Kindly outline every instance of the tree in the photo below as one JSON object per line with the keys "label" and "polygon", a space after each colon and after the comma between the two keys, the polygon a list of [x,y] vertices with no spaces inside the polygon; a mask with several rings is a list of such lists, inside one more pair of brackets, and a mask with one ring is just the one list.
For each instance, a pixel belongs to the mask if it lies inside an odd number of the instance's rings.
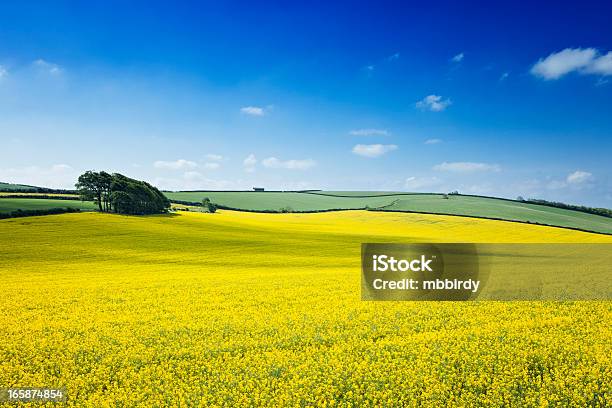
{"label": "tree", "polygon": [[159,190],[146,182],[133,179],[117,173],[110,174],[105,172],[97,172],[89,171],[80,176],[76,185],[83,200],[96,200],[100,211],[140,215],[146,214],[165,213],[170,207],[170,202]]}
{"label": "tree", "polygon": [[217,205],[212,202],[211,202],[209,198],[204,198],[202,202],[203,207],[210,213],[215,213],[217,209]]}
{"label": "tree", "polygon": [[102,199],[104,203],[105,211],[110,211],[110,197],[112,193],[111,188],[113,177],[111,174],[101,171],[98,175],[98,182],[100,187],[102,191]]}
{"label": "tree", "polygon": [[93,171],[88,171],[78,177],[78,181],[75,185],[78,191],[80,196],[83,201],[90,201],[92,200],[97,202],[100,211],[103,211],[102,205],[102,201],[103,187],[100,181],[100,174]]}

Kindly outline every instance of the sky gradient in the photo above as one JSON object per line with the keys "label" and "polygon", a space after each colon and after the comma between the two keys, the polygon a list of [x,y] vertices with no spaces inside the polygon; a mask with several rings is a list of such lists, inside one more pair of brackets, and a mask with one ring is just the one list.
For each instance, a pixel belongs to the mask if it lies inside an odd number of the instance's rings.
{"label": "sky gradient", "polygon": [[235,2],[188,3],[124,2],[29,2],[0,2],[0,136],[3,154],[0,164],[0,181],[71,188],[81,171],[90,169],[116,171],[152,182],[162,189],[248,189],[255,185],[273,189],[373,190],[459,192],[514,198],[520,196],[612,208],[612,25],[612,6],[603,2],[583,2],[567,6],[554,3],[493,6],[482,3],[457,4],[440,2],[431,5],[390,2],[355,3],[327,2],[302,4]]}

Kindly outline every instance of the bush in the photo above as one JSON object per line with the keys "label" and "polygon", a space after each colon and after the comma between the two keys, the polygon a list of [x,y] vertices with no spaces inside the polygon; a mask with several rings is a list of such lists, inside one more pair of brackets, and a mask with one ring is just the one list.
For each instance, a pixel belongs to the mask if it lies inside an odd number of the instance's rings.
{"label": "bush", "polygon": [[204,198],[202,202],[202,206],[206,209],[207,212],[211,213],[215,213],[217,209],[217,205],[212,202],[211,202],[209,198]]}
{"label": "bush", "polygon": [[523,200],[523,202],[534,204],[544,205],[559,208],[577,211],[598,215],[612,218],[612,210],[605,208],[596,208],[577,205],[566,204],[559,202],[554,202],[541,199],[533,199],[529,198],[531,199]]}

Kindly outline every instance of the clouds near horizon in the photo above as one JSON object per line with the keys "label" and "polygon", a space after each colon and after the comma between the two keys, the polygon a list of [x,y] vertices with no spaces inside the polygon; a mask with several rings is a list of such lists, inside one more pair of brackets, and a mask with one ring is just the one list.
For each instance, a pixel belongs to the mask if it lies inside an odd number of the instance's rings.
{"label": "clouds near horizon", "polygon": [[187,160],[183,159],[179,159],[174,161],[154,161],[154,167],[158,169],[175,170],[192,169],[198,167],[197,163]]}
{"label": "clouds near horizon", "polygon": [[302,170],[306,170],[311,168],[315,166],[316,162],[311,159],[299,159],[281,160],[275,157],[270,157],[262,160],[262,164],[264,167],[276,169]]}
{"label": "clouds near horizon", "polygon": [[498,172],[502,169],[499,165],[495,164],[472,162],[444,162],[434,166],[433,169],[437,171],[460,173],[487,172]]}

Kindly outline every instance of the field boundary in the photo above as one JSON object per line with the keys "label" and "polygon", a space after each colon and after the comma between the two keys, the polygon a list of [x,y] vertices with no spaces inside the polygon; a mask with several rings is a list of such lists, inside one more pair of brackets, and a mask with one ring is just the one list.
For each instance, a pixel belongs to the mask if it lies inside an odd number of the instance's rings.
{"label": "field boundary", "polygon": [[408,192],[390,193],[367,195],[343,195],[326,193],[324,192],[305,191],[298,193],[306,194],[326,196],[330,197],[351,198],[371,198],[384,197],[403,196],[426,195],[432,195],[441,196],[445,193],[428,193],[412,192],[414,193]]}
{"label": "field boundary", "polygon": [[519,200],[506,198],[472,194],[435,193],[401,192],[393,194],[394,193],[371,195],[343,195],[331,194],[323,192],[307,192],[305,191],[302,193],[307,194],[318,195],[332,197],[355,198],[368,198],[381,197],[404,196],[427,195],[432,196],[436,196],[461,197],[470,197],[504,201],[508,202],[539,206],[551,208],[556,208],[570,211],[574,211],[608,218],[612,218],[612,216],[584,209],[576,208],[571,208],[573,205],[562,206],[551,203],[536,201],[531,201],[535,199]]}
{"label": "field boundary", "polygon": [[612,216],[579,208],[570,208],[574,205],[562,206],[556,205],[552,203],[527,200],[522,200],[473,194],[438,193],[434,192],[427,193],[415,192],[402,192],[379,194],[363,194],[357,195],[331,194],[321,190],[269,190],[263,191],[241,190],[182,190],[180,191],[163,191],[174,193],[188,193],[199,192],[222,193],[226,192],[233,193],[290,193],[315,195],[328,197],[349,198],[373,198],[382,197],[405,196],[417,196],[421,195],[428,196],[432,196],[467,197],[481,198],[530,205],[561,209],[599,216],[606,218],[612,218]]}
{"label": "field boundary", "polygon": [[19,209],[11,212],[4,213],[0,213],[0,219],[8,219],[35,216],[53,215],[69,213],[78,213],[82,210],[78,208],[67,207],[63,208],[58,207],[56,208],[43,209],[29,210],[23,210]]}
{"label": "field boundary", "polygon": [[[386,206],[371,208],[362,207],[360,208],[350,208],[298,211],[294,210],[290,211],[272,210],[259,210],[243,209],[216,204],[218,209],[242,212],[273,214],[280,214],[295,213],[300,214],[317,213],[321,213],[339,211],[357,211],[362,210],[376,212],[411,213],[417,214],[434,215],[450,216],[467,218],[480,219],[518,223],[539,226],[551,227],[603,235],[612,236],[612,233],[590,230],[577,227],[562,226],[535,222],[507,219],[496,217],[491,217],[470,215],[446,213],[429,212],[409,210],[393,210],[385,209]],[[202,207],[202,203],[177,200],[170,200],[170,203],[193,206]]]}
{"label": "field boundary", "polygon": [[[320,213],[325,212],[344,211],[367,210],[363,207],[347,208],[334,208],[330,209],[310,210],[293,210],[293,209],[284,211],[282,208],[278,210],[260,210],[237,208],[215,203],[218,209],[228,210],[242,212],[276,214],[301,213]],[[189,206],[203,207],[202,202],[192,202],[180,200],[174,200],[170,199],[169,201],[174,204],[177,204]]]}
{"label": "field boundary", "polygon": [[449,216],[457,217],[481,219],[499,221],[518,223],[538,226],[542,226],[558,228],[578,231],[603,235],[612,236],[612,233],[590,230],[577,227],[563,226],[542,223],[527,221],[515,220],[493,217],[471,215],[459,214],[445,213],[429,212],[410,210],[395,210],[385,209],[381,208],[371,209],[368,211],[379,212],[408,213]]}

